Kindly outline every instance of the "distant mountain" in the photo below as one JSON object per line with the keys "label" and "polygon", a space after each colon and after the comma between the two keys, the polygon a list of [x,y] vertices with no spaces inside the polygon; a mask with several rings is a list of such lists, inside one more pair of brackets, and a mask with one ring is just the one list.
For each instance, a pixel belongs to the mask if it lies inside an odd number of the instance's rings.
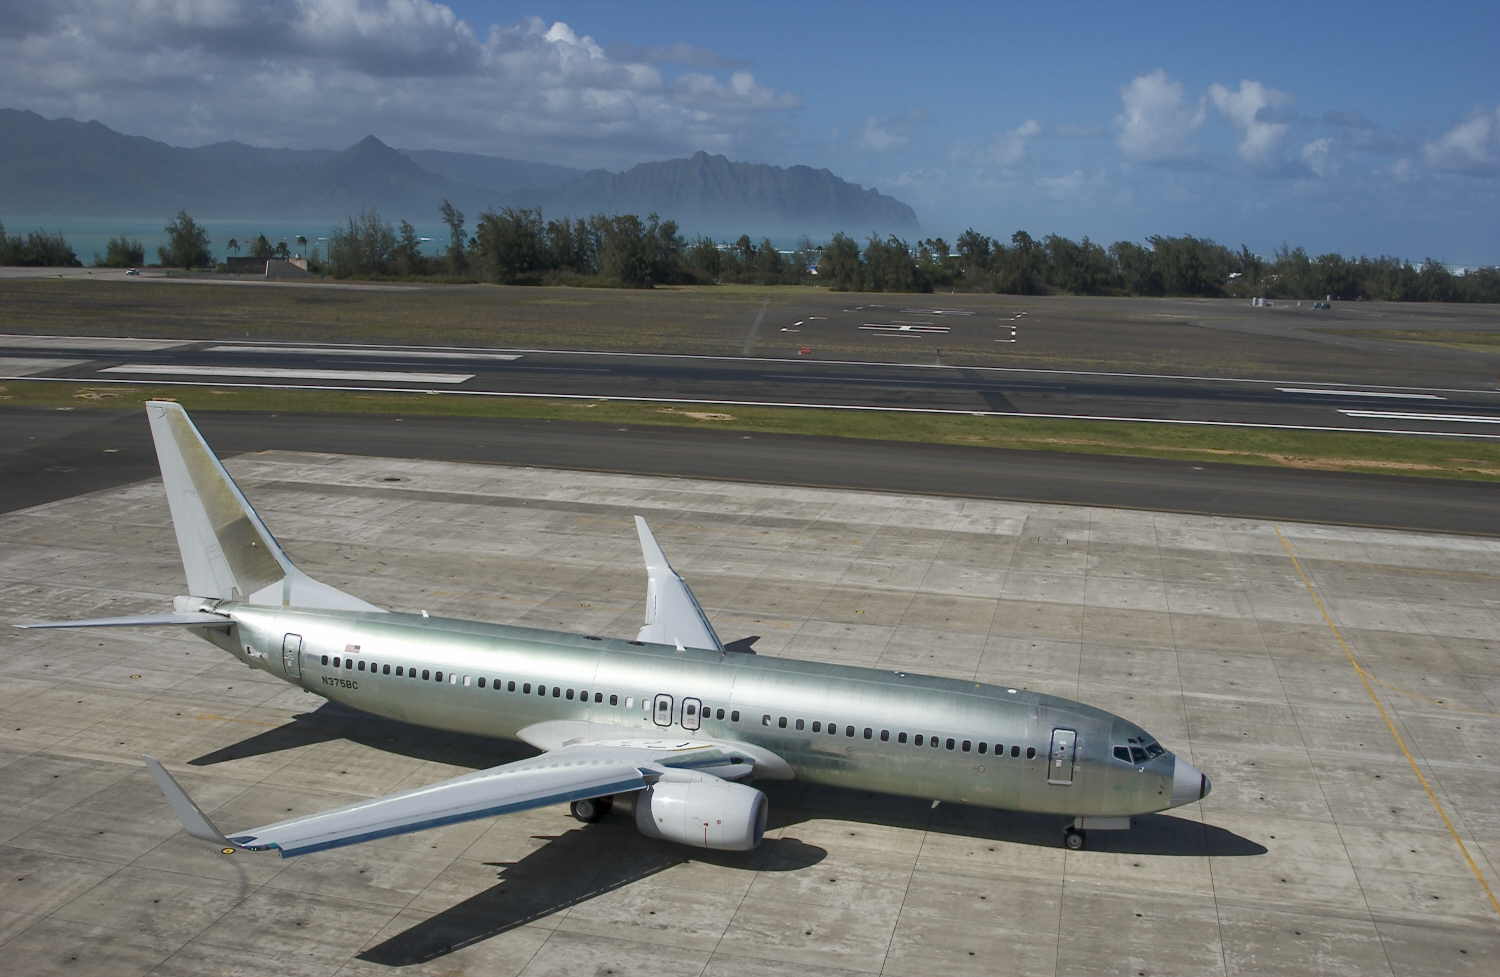
{"label": "distant mountain", "polygon": [[840,229],[859,237],[871,231],[904,233],[916,230],[919,222],[913,209],[899,200],[845,181],[827,170],[800,166],[785,168],[763,164],[741,163],[701,151],[688,158],[640,164],[624,172],[590,171],[574,181],[547,188],[531,188],[508,195],[507,201],[515,205],[539,207],[550,216],[614,213],[658,214],[675,219],[687,230],[722,236],[743,233],[777,236],[807,234],[822,237]]}
{"label": "distant mountain", "polygon": [[589,171],[482,155],[392,148],[371,134],[343,151],[260,148],[230,141],[187,149],[115,131],[99,123],[46,118],[29,111],[0,109],[0,221],[7,215],[90,217],[169,215],[183,208],[199,218],[340,219],[374,208],[387,219],[434,224],[442,198],[450,199],[474,221],[482,210],[499,206],[540,207],[548,218],[606,213],[655,213],[677,220],[683,231],[725,237],[746,233],[787,238],[804,234],[820,237],[839,229],[860,236],[871,231],[904,233],[917,228],[916,213],[897,200],[846,182],[826,170],[741,163],[700,152],[689,158],[642,164],[624,172]]}

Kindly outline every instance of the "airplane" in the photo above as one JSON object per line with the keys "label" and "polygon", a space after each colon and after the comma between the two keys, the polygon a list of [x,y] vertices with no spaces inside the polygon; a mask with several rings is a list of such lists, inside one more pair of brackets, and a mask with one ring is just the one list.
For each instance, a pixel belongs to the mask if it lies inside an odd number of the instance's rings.
{"label": "airplane", "polygon": [[575,819],[595,823],[609,812],[615,798],[632,796],[635,825],[646,836],[706,849],[748,851],[758,846],[767,827],[768,798],[747,780],[790,780],[1001,809],[1068,816],[1062,843],[1083,849],[1087,830],[1127,830],[1133,817],[1197,802],[1210,792],[1210,779],[1134,723],[1097,708],[1050,695],[950,678],[754,655],[726,648],[687,583],[673,568],[642,517],[634,519],[647,573],[645,621],[633,641],[390,611],[311,578],[296,568],[179,404],[152,400],[145,406],[188,586],[167,614],[23,624],[23,628],[151,626],[182,627],[255,668],[330,700],[370,714],[431,728],[522,741],[540,754],[407,791],[232,833],[221,832],[155,757],[143,761],[188,834],[222,848],[296,856],[480,818],[567,802]]}

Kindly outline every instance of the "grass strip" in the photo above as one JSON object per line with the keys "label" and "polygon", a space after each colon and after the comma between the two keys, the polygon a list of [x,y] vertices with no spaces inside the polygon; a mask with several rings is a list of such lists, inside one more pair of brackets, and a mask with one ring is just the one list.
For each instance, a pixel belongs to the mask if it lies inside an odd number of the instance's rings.
{"label": "grass strip", "polygon": [[1330,329],[1321,329],[1320,332],[1361,338],[1413,343],[1487,353],[1500,353],[1500,331],[1456,330]]}
{"label": "grass strip", "polygon": [[109,385],[20,381],[0,384],[0,407],[71,409],[124,408],[152,399],[176,400],[191,410],[432,416],[573,421],[786,434],[1255,465],[1288,468],[1493,481],[1500,481],[1500,442],[1374,434],[956,415],[554,399],[230,388],[205,388],[169,385]]}

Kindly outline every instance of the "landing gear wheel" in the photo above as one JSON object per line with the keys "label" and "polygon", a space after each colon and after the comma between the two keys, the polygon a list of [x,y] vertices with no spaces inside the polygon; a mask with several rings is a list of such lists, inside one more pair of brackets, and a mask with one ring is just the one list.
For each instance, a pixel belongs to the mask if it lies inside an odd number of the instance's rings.
{"label": "landing gear wheel", "polygon": [[1080,829],[1069,827],[1065,832],[1064,839],[1065,847],[1070,850],[1082,850],[1085,846],[1086,840],[1086,836],[1084,831]]}
{"label": "landing gear wheel", "polygon": [[570,813],[576,819],[585,823],[594,823],[599,821],[608,814],[612,806],[613,801],[612,797],[606,796],[573,801],[570,806]]}

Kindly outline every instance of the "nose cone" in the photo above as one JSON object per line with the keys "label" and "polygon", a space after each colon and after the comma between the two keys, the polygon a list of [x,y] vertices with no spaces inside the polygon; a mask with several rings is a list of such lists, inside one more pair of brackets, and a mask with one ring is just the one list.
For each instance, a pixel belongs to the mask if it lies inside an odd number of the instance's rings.
{"label": "nose cone", "polygon": [[1211,786],[1209,779],[1195,767],[1180,757],[1175,758],[1171,799],[1171,806],[1176,807],[1202,799],[1209,793]]}

